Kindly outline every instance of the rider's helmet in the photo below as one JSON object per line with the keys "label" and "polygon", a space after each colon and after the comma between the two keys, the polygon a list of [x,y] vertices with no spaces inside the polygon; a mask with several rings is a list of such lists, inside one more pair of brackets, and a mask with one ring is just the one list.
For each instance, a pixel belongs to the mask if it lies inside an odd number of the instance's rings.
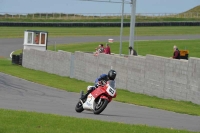
{"label": "rider's helmet", "polygon": [[115,70],[110,70],[108,73],[108,77],[110,80],[114,80],[116,76],[116,74],[117,74]]}

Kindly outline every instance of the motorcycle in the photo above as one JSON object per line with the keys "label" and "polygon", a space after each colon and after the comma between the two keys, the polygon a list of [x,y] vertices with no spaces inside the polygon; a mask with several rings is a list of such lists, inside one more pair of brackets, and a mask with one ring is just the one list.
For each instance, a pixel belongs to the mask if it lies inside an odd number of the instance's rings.
{"label": "motorcycle", "polygon": [[[103,85],[100,85],[87,96],[87,98],[81,100],[81,98],[78,102],[75,108],[76,112],[80,113],[85,110],[89,111],[93,111],[94,114],[100,114],[107,106],[112,100],[112,98],[115,98],[117,94],[116,93],[115,82],[114,80],[110,80],[106,82],[105,81]],[[82,90],[81,97],[83,92]]]}

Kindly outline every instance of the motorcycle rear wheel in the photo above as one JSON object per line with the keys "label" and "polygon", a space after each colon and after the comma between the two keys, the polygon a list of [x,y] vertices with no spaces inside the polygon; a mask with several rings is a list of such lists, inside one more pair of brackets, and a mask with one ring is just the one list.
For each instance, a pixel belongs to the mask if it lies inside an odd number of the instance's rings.
{"label": "motorcycle rear wheel", "polygon": [[79,101],[76,105],[75,109],[76,111],[76,112],[80,113],[84,110],[83,107],[82,103]]}
{"label": "motorcycle rear wheel", "polygon": [[94,112],[93,110],[94,114],[100,114],[107,106],[109,102],[109,101],[105,99],[101,99],[101,101],[98,105],[97,103],[95,107],[94,108]]}

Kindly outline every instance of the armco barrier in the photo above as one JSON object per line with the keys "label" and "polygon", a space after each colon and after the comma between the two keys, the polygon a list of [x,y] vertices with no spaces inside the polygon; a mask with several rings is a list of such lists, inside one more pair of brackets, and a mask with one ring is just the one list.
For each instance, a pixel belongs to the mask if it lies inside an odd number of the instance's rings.
{"label": "armco barrier", "polygon": [[51,73],[69,77],[89,82],[94,82],[95,78],[101,74],[106,73],[112,68],[117,71],[116,85],[118,89],[119,88],[135,92],[163,98],[178,100],[189,101],[200,105],[200,58],[189,58],[189,60],[177,60],[164,57],[156,56],[152,55],[142,56],[132,56],[124,57],[117,55],[100,54],[99,56],[94,56],[93,54],[80,52],[78,51],[73,54],[69,52],[59,51],[61,52],[48,51],[24,50],[23,57],[23,67],[44,71]]}
{"label": "armco barrier", "polygon": [[[119,21],[118,23],[114,22],[0,22],[0,26],[7,26],[24,27],[120,27],[121,25],[121,23]],[[136,28],[137,27],[141,27],[148,26],[148,27],[155,26],[200,26],[200,22],[137,22],[139,23],[135,23]],[[130,23],[125,22],[123,25],[125,27],[130,27]]]}

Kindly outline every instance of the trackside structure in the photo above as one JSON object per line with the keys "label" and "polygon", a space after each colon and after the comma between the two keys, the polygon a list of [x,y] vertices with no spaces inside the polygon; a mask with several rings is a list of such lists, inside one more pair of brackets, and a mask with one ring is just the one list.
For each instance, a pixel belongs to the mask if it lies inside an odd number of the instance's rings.
{"label": "trackside structure", "polygon": [[132,56],[124,57],[117,55],[113,55],[101,54],[98,56],[94,56],[93,54],[76,51],[75,53],[66,52],[62,51],[57,52],[51,51],[41,51],[33,49],[24,49],[23,54],[23,67],[38,70],[44,71],[49,73],[56,74],[62,76],[66,76],[80,80],[93,83],[96,77],[103,73],[107,73],[111,67],[117,71],[116,83],[117,87],[123,89],[138,93],[146,94],[152,96],[156,96],[162,98],[178,100],[189,101],[200,105],[200,59],[191,57],[189,60],[178,60],[157,56],[152,55],[140,56]]}

